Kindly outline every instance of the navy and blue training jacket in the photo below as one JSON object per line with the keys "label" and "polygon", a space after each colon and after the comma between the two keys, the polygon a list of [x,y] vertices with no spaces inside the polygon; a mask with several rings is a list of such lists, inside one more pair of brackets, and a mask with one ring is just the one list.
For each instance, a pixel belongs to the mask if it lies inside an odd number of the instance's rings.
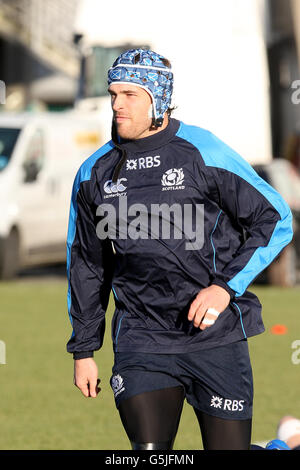
{"label": "navy and blue training jacket", "polygon": [[[68,307],[73,332],[66,349],[77,358],[89,357],[102,346],[105,327],[105,316],[111,290],[114,296],[115,310],[112,322],[112,335],[114,351],[128,351],[162,353],[177,353],[190,352],[226,344],[264,332],[260,303],[256,296],[247,290],[249,285],[273,260],[292,239],[292,216],[289,207],[280,195],[258,175],[246,161],[209,131],[170,118],[169,126],[152,136],[137,140],[123,142],[121,147],[126,150],[127,160],[121,168],[116,184],[111,182],[114,170],[120,159],[120,150],[110,141],[100,148],[81,165],[74,181],[70,212],[67,243]],[[213,284],[222,286],[230,293],[231,301],[212,326],[202,331],[187,320],[189,306],[201,289]],[[170,236],[162,236],[162,224],[167,212],[157,212],[158,232],[148,223],[155,207],[175,208],[183,213],[186,207],[199,208],[200,244],[193,245],[192,233],[185,230],[178,213],[170,211]],[[197,230],[196,213],[185,220]],[[102,236],[106,226],[108,237]],[[194,249],[186,249],[190,241]]]}

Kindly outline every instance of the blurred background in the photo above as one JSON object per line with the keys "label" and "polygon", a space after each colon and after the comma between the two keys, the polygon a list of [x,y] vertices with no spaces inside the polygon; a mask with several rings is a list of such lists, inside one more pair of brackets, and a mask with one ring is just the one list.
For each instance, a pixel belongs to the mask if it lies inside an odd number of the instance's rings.
{"label": "blurred background", "polygon": [[290,205],[295,215],[295,240],[267,271],[260,276],[259,281],[280,285],[295,285],[299,280],[300,251],[298,229],[300,206],[300,70],[300,0],[226,0],[200,1],[188,0],[183,11],[180,2],[163,1],[159,13],[154,9],[143,10],[137,0],[131,0],[130,7],[119,0],[112,7],[101,0],[0,0],[0,103],[0,278],[9,279],[24,267],[64,261],[68,211],[72,181],[79,164],[110,138],[111,114],[106,81],[107,69],[121,52],[131,47],[143,46],[155,50],[169,58],[173,66],[175,78],[173,103],[176,107],[174,117],[211,130],[248,160],[262,176],[280,192]]}
{"label": "blurred background", "polygon": [[[108,68],[123,50],[142,46],[155,50],[170,59],[174,73],[174,117],[210,130],[241,154],[287,201],[294,214],[294,240],[254,283],[265,308],[267,328],[272,329],[277,320],[281,325],[283,308],[285,313],[284,328],[271,331],[293,332],[294,337],[269,337],[271,350],[278,353],[278,362],[255,339],[253,348],[254,360],[264,357],[266,362],[257,362],[258,387],[261,392],[256,421],[255,435],[259,441],[272,436],[276,420],[284,408],[280,403],[281,392],[288,396],[293,388],[277,391],[274,374],[284,367],[287,385],[295,381],[296,366],[288,367],[291,341],[300,335],[297,317],[299,307],[300,253],[300,0],[188,0],[184,2],[165,0],[158,6],[144,6],[139,0],[106,2],[102,0],[0,0],[0,338],[6,346],[6,360],[0,359],[1,407],[0,414],[6,427],[0,439],[0,448],[127,448],[125,436],[112,440],[119,425],[116,415],[101,414],[96,418],[105,424],[107,432],[97,430],[97,439],[82,442],[76,433],[82,407],[89,413],[89,405],[82,405],[71,386],[69,358],[62,360],[70,329],[67,323],[65,257],[68,216],[73,179],[80,164],[110,138],[111,112],[106,80]],[[29,384],[22,396],[13,394],[10,387],[21,362],[24,367],[22,372],[34,382],[39,393],[35,400],[34,420],[32,422],[33,390]],[[49,384],[57,373],[73,408],[50,425],[58,407],[69,407]],[[190,425],[190,417],[187,413],[178,446],[192,449],[194,432]],[[107,342],[104,373],[109,376],[111,346]],[[300,412],[299,405],[291,394],[289,412]],[[70,422],[75,423],[73,434],[68,434]],[[55,364],[50,362],[45,347],[50,351]],[[43,398],[45,379],[49,395]],[[109,393],[106,398],[114,410]],[[108,316],[114,311],[111,302]],[[264,418],[269,408],[269,419]],[[266,367],[270,374],[268,383]]]}

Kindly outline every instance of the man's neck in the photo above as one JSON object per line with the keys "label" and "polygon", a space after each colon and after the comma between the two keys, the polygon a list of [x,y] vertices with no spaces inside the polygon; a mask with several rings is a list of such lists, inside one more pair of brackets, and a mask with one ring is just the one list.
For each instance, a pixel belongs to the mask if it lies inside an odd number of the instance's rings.
{"label": "man's neck", "polygon": [[152,136],[163,130],[167,127],[169,123],[169,119],[168,115],[165,115],[164,118],[162,126],[159,127],[151,126],[148,131],[145,132],[135,139],[136,140],[147,137]]}

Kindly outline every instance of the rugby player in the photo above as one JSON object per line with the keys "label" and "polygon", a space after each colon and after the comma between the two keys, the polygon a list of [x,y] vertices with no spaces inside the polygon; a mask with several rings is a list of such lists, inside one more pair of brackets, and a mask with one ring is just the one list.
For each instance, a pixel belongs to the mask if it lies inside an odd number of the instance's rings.
{"label": "rugby player", "polygon": [[[75,178],[72,195],[67,242],[68,308],[74,330],[66,348],[74,357],[74,382],[86,397],[96,397],[99,391],[98,368],[93,356],[102,346],[105,327],[105,316],[111,290],[114,296],[115,309],[112,321],[112,334],[114,357],[111,385],[121,420],[133,449],[172,449],[180,420],[184,399],[192,406],[200,426],[204,449],[249,449],[251,440],[253,393],[252,369],[248,348],[248,338],[264,332],[260,301],[247,288],[292,239],[292,218],[290,209],[281,196],[259,176],[240,155],[208,130],[187,124],[172,117],[173,72],[169,61],[158,53],[144,49],[132,49],[120,54],[108,72],[108,86],[113,114],[112,139],[100,148],[81,165]],[[186,64],[186,98],[197,106],[197,87],[201,85],[201,78],[193,78],[193,64]],[[195,449],[201,445],[195,439]]]}

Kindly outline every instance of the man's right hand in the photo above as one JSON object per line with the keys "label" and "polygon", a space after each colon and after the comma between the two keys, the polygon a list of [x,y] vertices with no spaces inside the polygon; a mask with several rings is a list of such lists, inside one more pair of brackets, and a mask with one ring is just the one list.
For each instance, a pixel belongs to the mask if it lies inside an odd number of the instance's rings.
{"label": "man's right hand", "polygon": [[89,357],[90,358],[78,359],[74,360],[74,383],[81,391],[85,397],[91,397],[96,398],[101,389],[98,387],[100,380],[98,377],[98,370],[97,365],[93,358]]}

